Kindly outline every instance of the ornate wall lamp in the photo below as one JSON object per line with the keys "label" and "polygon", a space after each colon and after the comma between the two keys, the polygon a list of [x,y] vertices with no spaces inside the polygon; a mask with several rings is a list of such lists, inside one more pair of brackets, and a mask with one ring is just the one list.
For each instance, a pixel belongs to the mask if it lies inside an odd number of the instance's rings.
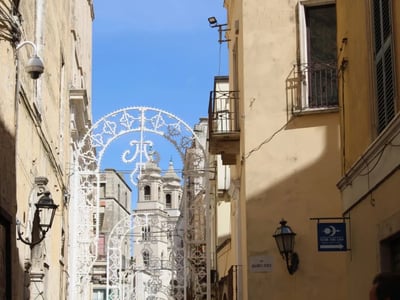
{"label": "ornate wall lamp", "polygon": [[218,23],[217,19],[213,16],[208,18],[208,21],[211,28],[215,28],[218,27],[219,37],[218,43],[219,41],[220,45],[222,42],[226,42],[231,41],[228,39],[222,39],[222,33],[231,30],[225,27],[229,24],[218,24]]}
{"label": "ornate wall lamp", "polygon": [[275,238],[277,246],[281,255],[286,261],[286,263],[289,274],[294,274],[298,268],[299,263],[299,259],[298,254],[294,251],[295,237],[296,233],[294,233],[290,227],[286,225],[288,223],[283,218],[280,222],[281,226],[277,228],[273,236]]}
{"label": "ornate wall lamp", "polygon": [[36,187],[31,194],[29,206],[29,217],[32,213],[33,203],[35,208],[33,212],[33,219],[31,216],[28,220],[28,224],[27,228],[30,228],[30,232],[28,232],[28,236],[24,236],[24,232],[21,231],[21,222],[17,219],[17,229],[18,239],[24,243],[32,247],[40,243],[45,238],[46,234],[49,230],[51,228],[58,205],[54,204],[53,200],[50,193],[46,188],[47,181],[49,180],[45,177],[36,177],[35,180]]}

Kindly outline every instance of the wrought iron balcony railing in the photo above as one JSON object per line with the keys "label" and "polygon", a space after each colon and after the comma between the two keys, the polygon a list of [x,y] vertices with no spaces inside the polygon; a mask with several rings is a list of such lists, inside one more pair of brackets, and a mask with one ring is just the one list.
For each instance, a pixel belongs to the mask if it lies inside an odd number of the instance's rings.
{"label": "wrought iron balcony railing", "polygon": [[239,126],[237,114],[238,114],[238,91],[210,91],[209,112],[209,125],[210,135],[221,134],[236,134],[239,130]]}
{"label": "wrought iron balcony railing", "polygon": [[338,107],[337,69],[335,63],[312,63],[310,64],[302,64],[294,65],[292,70],[286,81],[286,87],[288,98],[291,104],[292,112],[297,113],[307,111],[328,109]]}
{"label": "wrought iron balcony railing", "polygon": [[222,161],[224,165],[236,164],[236,156],[239,151],[239,140],[240,136],[239,123],[239,99],[237,91],[231,91],[215,90],[210,93],[209,110],[209,149],[211,154],[221,154]]}

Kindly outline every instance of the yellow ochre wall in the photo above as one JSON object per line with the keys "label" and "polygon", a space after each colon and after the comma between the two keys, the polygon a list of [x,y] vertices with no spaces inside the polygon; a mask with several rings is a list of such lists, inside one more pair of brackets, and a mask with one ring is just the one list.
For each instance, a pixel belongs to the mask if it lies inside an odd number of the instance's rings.
{"label": "yellow ochre wall", "polygon": [[[337,252],[323,253],[317,251],[316,221],[309,219],[316,217],[340,217],[342,211],[339,191],[335,187],[341,173],[340,163],[339,128],[340,116],[338,110],[293,116],[287,102],[286,80],[298,56],[297,1],[259,0],[255,1],[224,1],[228,13],[230,64],[231,88],[235,85],[235,64],[233,51],[237,42],[238,56],[238,88],[240,92],[240,152],[236,166],[232,167],[232,179],[239,181],[239,211],[234,201],[232,213],[240,215],[239,221],[233,217],[232,234],[232,253],[240,254],[235,263],[241,265],[243,272],[239,282],[243,297],[237,299],[345,299],[346,283],[344,275],[346,254]],[[281,257],[272,236],[282,218],[288,221],[288,225],[297,233],[295,249],[300,259],[299,270],[290,276]],[[272,259],[272,270],[265,272],[253,272],[249,265],[250,258],[262,256]],[[241,240],[238,247],[235,239]]]}
{"label": "yellow ochre wall", "polygon": [[376,128],[376,114],[375,110],[376,92],[374,69],[374,62],[372,1],[355,1],[337,0],[337,40],[342,49],[338,54],[338,66],[345,58],[347,62],[342,69],[339,78],[341,113],[342,169],[343,175],[338,184],[342,197],[344,215],[350,218],[350,243],[351,251],[347,254],[346,267],[349,282],[347,298],[358,300],[367,299],[373,277],[379,272],[392,270],[390,255],[385,247],[388,240],[400,234],[400,208],[398,195],[400,156],[400,117],[399,113],[400,93],[400,1],[389,1],[392,6],[392,33],[394,50],[396,90],[396,114],[391,123],[378,135]]}

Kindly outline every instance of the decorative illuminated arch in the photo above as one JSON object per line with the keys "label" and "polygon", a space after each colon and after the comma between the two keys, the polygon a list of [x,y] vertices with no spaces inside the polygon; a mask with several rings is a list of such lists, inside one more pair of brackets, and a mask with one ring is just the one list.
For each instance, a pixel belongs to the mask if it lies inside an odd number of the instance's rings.
{"label": "decorative illuminated arch", "polygon": [[[134,180],[135,174],[139,174],[149,157],[149,149],[152,145],[145,135],[149,133],[161,136],[171,143],[176,149],[182,160],[182,164],[187,163],[187,151],[195,145],[199,151],[191,151],[190,160],[191,168],[196,176],[208,176],[207,167],[207,156],[201,142],[191,127],[179,118],[168,112],[154,108],[146,107],[129,107],[115,111],[104,116],[93,125],[79,143],[77,149],[74,153],[74,169],[71,178],[71,191],[69,227],[70,227],[69,248],[69,295],[70,299],[90,299],[90,284],[92,267],[97,257],[98,224],[99,210],[99,179],[101,162],[109,145],[123,135],[133,134],[139,138],[131,140],[131,145],[136,147],[135,151],[126,150],[121,157],[124,163],[137,162],[130,177],[132,183],[137,184]],[[182,260],[179,255],[184,255],[183,264],[190,259],[191,251],[186,251],[187,243],[202,245],[209,250],[207,243],[208,239],[204,234],[191,234],[199,231],[199,224],[192,224],[184,216],[183,225],[184,230],[180,237],[184,242],[183,248],[174,253],[176,260]],[[111,295],[110,299],[120,299],[121,292],[115,292],[117,282],[121,282],[115,271],[119,266],[120,258],[115,246],[119,243],[116,239],[114,244],[110,244],[112,250],[107,259],[109,263]],[[185,204],[191,200],[183,198],[183,216],[189,214],[191,209],[198,214],[203,209],[205,215],[209,213],[205,208],[210,206],[203,201],[195,201],[189,205]],[[134,214],[126,219],[120,221],[114,228],[115,232],[125,233],[132,229],[132,224],[142,219]],[[200,259],[204,265],[210,266],[209,252],[196,253],[196,259]],[[206,272],[200,272],[197,281],[204,281]],[[209,225],[202,224],[204,232],[208,232]],[[208,196],[207,187],[202,187],[204,194]],[[204,289],[199,289],[198,293],[205,295]],[[184,176],[184,183],[188,179]],[[178,280],[182,286],[182,281]]]}

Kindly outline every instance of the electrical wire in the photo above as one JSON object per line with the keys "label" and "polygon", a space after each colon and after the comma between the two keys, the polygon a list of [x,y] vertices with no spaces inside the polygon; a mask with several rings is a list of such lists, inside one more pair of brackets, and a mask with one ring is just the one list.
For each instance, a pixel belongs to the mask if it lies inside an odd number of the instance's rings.
{"label": "electrical wire", "polygon": [[218,73],[216,74],[221,75],[220,73],[221,71],[221,62],[222,50],[222,46],[220,43],[219,47],[218,62]]}
{"label": "electrical wire", "polygon": [[267,138],[256,147],[249,151],[247,154],[243,155],[243,160],[245,160],[249,158],[254,152],[256,152],[261,149],[264,145],[268,143],[280,132],[285,129],[287,125],[293,121],[295,119],[291,119],[288,121],[281,127],[277,130],[270,136]]}
{"label": "electrical wire", "polygon": [[[366,173],[360,173],[360,176],[366,176],[370,174],[377,166],[379,163],[388,144],[385,144],[384,146],[377,155],[379,155],[376,161],[372,167],[373,168],[369,168],[368,162],[365,160],[364,156],[361,156],[361,158],[367,166],[368,170]],[[374,159],[376,157],[375,155]]]}
{"label": "electrical wire", "polygon": [[[12,43],[17,43],[20,39],[21,35],[21,31],[18,23],[12,13],[13,9],[9,7],[3,3],[0,3],[0,39],[3,39],[8,41]],[[15,8],[14,6],[14,11],[18,11]]]}

